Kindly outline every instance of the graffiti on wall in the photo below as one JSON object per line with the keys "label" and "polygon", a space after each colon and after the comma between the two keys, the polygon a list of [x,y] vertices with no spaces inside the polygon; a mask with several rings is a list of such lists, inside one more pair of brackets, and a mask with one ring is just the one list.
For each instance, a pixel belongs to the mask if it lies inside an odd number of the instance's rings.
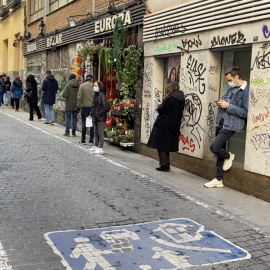
{"label": "graffiti on wall", "polygon": [[144,126],[145,133],[148,137],[150,134],[150,114],[151,116],[150,111],[150,103],[146,103],[146,104],[143,109],[143,112]]}
{"label": "graffiti on wall", "polygon": [[[202,113],[202,103],[198,95],[194,93],[190,93],[185,95],[185,105],[183,115],[183,119],[181,127],[182,130],[183,128],[186,134],[191,134],[190,136],[184,135],[182,134],[180,137],[180,141],[182,142],[182,146],[181,146],[183,151],[188,150],[192,152],[196,151],[196,145],[200,150],[201,146],[202,140],[201,133],[201,131],[204,131],[200,124],[200,121]],[[191,137],[192,134],[192,138]]]}
{"label": "graffiti on wall", "polygon": [[181,40],[181,45],[177,46],[178,50],[179,48],[182,56],[185,54],[183,53],[189,53],[191,49],[195,47],[196,48],[200,48],[198,47],[202,46],[202,42],[199,35],[195,38],[188,39],[186,38]]}
{"label": "graffiti on wall", "polygon": [[233,34],[230,34],[226,36],[220,36],[218,35],[213,37],[211,41],[211,48],[213,48],[219,46],[236,45],[244,45],[246,41],[245,35],[240,31],[238,31]]}
{"label": "graffiti on wall", "polygon": [[211,102],[209,102],[208,107],[208,113],[206,119],[206,124],[208,128],[207,136],[208,136],[209,141],[210,143],[215,136],[215,111],[216,105]]}
{"label": "graffiti on wall", "polygon": [[[249,119],[250,131],[248,134],[248,138],[253,146],[252,150],[263,154],[266,153],[270,153],[270,109],[269,105],[270,99],[270,90],[269,92],[270,84],[270,42],[267,41],[262,44],[255,53],[254,61],[252,67],[251,66],[252,74],[250,81],[250,102],[254,109],[250,111]],[[269,29],[265,24],[262,29],[265,38],[270,38],[270,33]],[[259,172],[263,169],[255,166],[254,172]],[[249,155],[253,155],[254,153],[250,151]]]}
{"label": "graffiti on wall", "polygon": [[178,33],[185,33],[186,29],[182,24],[166,25],[166,24],[161,27],[156,27],[155,33],[155,37],[156,39],[159,38],[170,37],[174,36]]}
{"label": "graffiti on wall", "polygon": [[204,79],[206,68],[203,62],[199,62],[199,60],[195,59],[191,54],[188,59],[186,67],[188,71],[189,77],[189,83],[193,86],[198,83],[198,90],[200,94],[203,94],[205,91],[205,82],[204,84],[205,77]]}
{"label": "graffiti on wall", "polygon": [[262,30],[263,34],[265,38],[269,38],[270,36],[270,31],[267,25],[263,25]]}
{"label": "graffiti on wall", "polygon": [[172,42],[168,43],[165,43],[156,45],[154,48],[154,52],[156,53],[171,52],[175,49],[177,49],[178,45],[178,43],[176,42]]}
{"label": "graffiti on wall", "polygon": [[153,70],[153,64],[150,60],[146,60],[145,64],[144,75],[144,81],[147,87],[151,87],[152,86]]}

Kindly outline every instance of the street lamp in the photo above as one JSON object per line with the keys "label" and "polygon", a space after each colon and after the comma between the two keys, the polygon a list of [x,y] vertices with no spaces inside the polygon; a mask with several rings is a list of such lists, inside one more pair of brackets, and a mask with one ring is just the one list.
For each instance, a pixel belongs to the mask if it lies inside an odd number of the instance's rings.
{"label": "street lamp", "polygon": [[18,47],[18,43],[17,40],[14,40],[13,43],[13,47]]}

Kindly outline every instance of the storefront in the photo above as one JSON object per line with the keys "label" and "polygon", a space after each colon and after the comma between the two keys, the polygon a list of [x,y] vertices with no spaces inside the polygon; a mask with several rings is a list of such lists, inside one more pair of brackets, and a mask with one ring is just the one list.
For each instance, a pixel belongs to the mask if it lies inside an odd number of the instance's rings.
{"label": "storefront", "polygon": [[[228,143],[227,148],[236,154],[236,165],[226,174],[228,178],[223,180],[227,185],[247,193],[269,200],[267,193],[256,188],[259,181],[262,185],[269,185],[270,170],[269,166],[270,140],[269,126],[270,122],[269,91],[268,69],[269,39],[269,23],[265,9],[267,4],[262,1],[261,6],[254,7],[248,3],[241,3],[236,7],[230,5],[223,1],[214,2],[207,0],[184,5],[146,16],[144,23],[144,39],[145,63],[143,93],[143,104],[141,137],[143,145],[142,149],[145,155],[153,155],[150,150],[145,147],[156,116],[154,98],[160,99],[164,97],[166,84],[173,80],[178,80],[181,88],[185,94],[185,106],[179,141],[179,153],[175,155],[173,163],[178,167],[209,179],[214,178],[214,164],[215,160],[209,149],[210,144],[215,135],[214,121],[217,111],[215,101],[222,97],[228,86],[224,79],[224,71],[233,65],[241,66],[241,78],[247,81],[250,86],[250,101],[246,132],[235,134]],[[245,15],[241,13],[235,16],[238,11],[245,9]],[[224,14],[231,16],[228,24],[228,19],[224,18]],[[256,12],[261,15],[257,17],[250,16]],[[211,169],[203,170],[206,166]]]}
{"label": "storefront", "polygon": [[[60,123],[64,123],[64,99],[61,98],[61,92],[67,82],[69,74],[73,72],[77,75],[77,79],[83,82],[86,74],[92,74],[94,79],[104,81],[107,89],[107,97],[111,104],[116,108],[119,101],[119,96],[124,93],[122,90],[123,86],[118,79],[120,67],[123,74],[124,60],[124,53],[128,55],[128,50],[138,50],[142,45],[142,31],[143,17],[145,13],[145,6],[143,1],[136,1],[125,6],[125,9],[117,10],[115,14],[111,14],[107,13],[84,21],[73,27],[56,32],[49,36],[28,42],[24,47],[24,53],[27,63],[34,61],[40,64],[35,67],[27,64],[26,69],[26,75],[32,72],[39,73],[39,77],[43,78],[43,75],[46,69],[50,69],[57,80],[59,84],[59,92],[55,108],[60,111],[62,116],[55,120]],[[114,30],[119,18],[121,19],[125,33],[123,37],[122,48],[123,54],[117,57],[112,47],[117,47],[118,50],[121,43],[112,45],[114,38]],[[141,97],[140,93],[134,93],[132,99],[139,99],[136,103],[139,107],[141,103]],[[133,115],[132,124],[132,130],[134,135],[135,115]],[[137,140],[140,140],[140,131],[137,131]],[[121,116],[120,119],[125,115],[120,111]],[[139,114],[138,119],[142,119]],[[117,37],[120,41],[121,36]],[[136,128],[140,128],[139,124]]]}

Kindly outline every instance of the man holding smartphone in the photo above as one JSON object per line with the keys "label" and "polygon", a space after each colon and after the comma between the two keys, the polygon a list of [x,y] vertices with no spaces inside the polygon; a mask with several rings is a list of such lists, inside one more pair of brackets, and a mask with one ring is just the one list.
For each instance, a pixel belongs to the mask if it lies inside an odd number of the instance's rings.
{"label": "man holding smartphone", "polygon": [[222,180],[223,180],[224,172],[230,169],[232,165],[235,155],[227,151],[226,150],[226,143],[235,132],[240,132],[244,130],[246,126],[246,122],[248,110],[249,94],[249,87],[246,81],[242,80],[240,74],[240,68],[235,66],[229,69],[225,73],[225,78],[229,86],[229,88],[223,97],[218,101],[216,103],[219,108],[216,119],[216,135],[215,139],[211,142],[210,148],[211,152],[216,155],[216,177],[211,181],[206,183],[204,186],[208,188],[219,187],[224,187]]}

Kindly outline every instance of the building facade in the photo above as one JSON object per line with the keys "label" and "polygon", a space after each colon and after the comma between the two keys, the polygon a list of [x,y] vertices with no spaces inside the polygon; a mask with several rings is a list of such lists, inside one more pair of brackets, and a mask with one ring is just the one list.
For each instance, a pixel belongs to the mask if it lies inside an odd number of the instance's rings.
{"label": "building facade", "polygon": [[142,128],[141,136],[142,146],[142,153],[155,158],[157,154],[146,146],[156,115],[154,98],[160,99],[164,97],[166,84],[173,80],[179,80],[180,88],[184,91],[186,100],[184,114],[179,141],[179,153],[173,155],[172,163],[182,169],[209,179],[213,179],[215,171],[215,159],[209,149],[210,144],[215,137],[215,118],[217,111],[215,101],[222,97],[228,87],[224,77],[225,70],[233,65],[241,66],[241,77],[248,82],[250,89],[249,109],[246,132],[238,133],[231,138],[227,146],[228,150],[236,154],[236,159],[231,170],[226,173],[224,181],[225,185],[260,198],[270,201],[270,168],[269,164],[270,146],[270,109],[269,105],[270,97],[268,73],[269,65],[268,56],[269,52],[270,32],[269,16],[267,9],[270,1],[240,1],[236,6],[234,1],[214,1],[210,0],[200,1],[168,1],[172,6],[152,0],[148,0],[149,13],[144,18],[144,50],[145,60],[143,95]]}
{"label": "building facade", "polygon": [[12,0],[1,0],[0,3],[0,73],[4,73],[8,75],[12,79],[17,75],[23,74],[23,64],[22,43],[18,39],[19,36],[23,36],[26,32],[25,25],[25,19],[26,9],[25,5],[18,1]]}

